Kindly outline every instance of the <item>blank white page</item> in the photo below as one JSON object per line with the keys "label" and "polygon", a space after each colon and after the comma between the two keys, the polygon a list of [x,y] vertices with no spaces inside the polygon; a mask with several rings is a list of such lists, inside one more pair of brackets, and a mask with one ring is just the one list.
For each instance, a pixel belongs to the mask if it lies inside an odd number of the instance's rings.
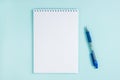
{"label": "blank white page", "polygon": [[78,73],[78,16],[79,14],[77,9],[34,9],[33,12],[33,17],[34,35],[34,73]]}

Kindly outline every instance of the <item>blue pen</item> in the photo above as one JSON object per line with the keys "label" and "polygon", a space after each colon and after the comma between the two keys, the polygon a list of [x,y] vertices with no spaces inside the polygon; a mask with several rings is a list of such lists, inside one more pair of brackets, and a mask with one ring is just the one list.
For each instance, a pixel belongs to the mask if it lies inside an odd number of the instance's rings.
{"label": "blue pen", "polygon": [[98,63],[96,59],[96,58],[92,45],[92,40],[89,32],[86,26],[85,28],[85,32],[87,40],[89,47],[90,51],[90,55],[93,66],[97,69],[98,67]]}

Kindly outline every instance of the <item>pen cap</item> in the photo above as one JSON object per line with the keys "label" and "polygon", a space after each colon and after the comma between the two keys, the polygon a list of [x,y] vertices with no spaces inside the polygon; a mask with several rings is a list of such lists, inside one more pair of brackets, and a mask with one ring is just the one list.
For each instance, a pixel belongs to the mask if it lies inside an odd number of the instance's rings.
{"label": "pen cap", "polygon": [[93,66],[97,69],[98,67],[98,63],[96,59],[96,57],[94,53],[94,51],[92,51],[91,54],[90,54]]}

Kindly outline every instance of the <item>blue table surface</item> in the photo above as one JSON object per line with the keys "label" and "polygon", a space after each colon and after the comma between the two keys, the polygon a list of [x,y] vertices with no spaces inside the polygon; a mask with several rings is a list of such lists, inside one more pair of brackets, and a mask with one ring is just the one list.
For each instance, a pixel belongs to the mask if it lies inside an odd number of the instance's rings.
{"label": "blue table surface", "polygon": [[[119,37],[120,31],[120,1],[118,0],[0,0],[0,80],[120,80],[120,75],[119,77],[120,69],[120,35]],[[33,67],[32,63],[33,61],[32,55],[33,57],[32,48],[33,50],[32,43],[32,9],[34,9],[35,8],[77,8],[80,10],[79,29],[80,29],[79,36],[79,73],[77,74],[33,74],[32,71]],[[88,48],[84,34],[84,26],[87,25],[91,33],[93,41],[93,44],[95,51],[99,64],[99,69],[94,69],[91,65],[89,56],[89,52]]]}

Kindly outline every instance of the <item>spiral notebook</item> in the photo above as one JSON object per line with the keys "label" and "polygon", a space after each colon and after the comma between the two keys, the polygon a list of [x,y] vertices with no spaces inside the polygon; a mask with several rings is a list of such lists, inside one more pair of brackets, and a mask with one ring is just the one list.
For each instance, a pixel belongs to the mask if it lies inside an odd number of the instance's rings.
{"label": "spiral notebook", "polygon": [[76,9],[34,9],[33,12],[33,17],[34,35],[34,73],[78,73],[78,25],[79,11]]}

